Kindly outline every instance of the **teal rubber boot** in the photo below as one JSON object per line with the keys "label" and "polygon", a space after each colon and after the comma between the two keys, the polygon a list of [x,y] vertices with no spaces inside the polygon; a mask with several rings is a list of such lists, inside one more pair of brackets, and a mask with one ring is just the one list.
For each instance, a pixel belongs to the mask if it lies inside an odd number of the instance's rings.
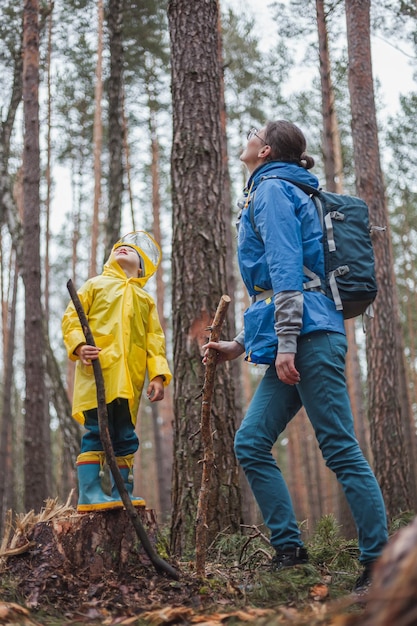
{"label": "teal rubber boot", "polygon": [[[116,457],[116,461],[123,479],[126,490],[132,502],[133,506],[142,507],[146,506],[145,500],[141,497],[133,496],[133,490],[134,482],[133,471],[134,455],[133,454],[122,457]],[[112,475],[112,490],[111,494],[113,498],[120,498],[120,495]]]}
{"label": "teal rubber boot", "polygon": [[108,496],[103,490],[101,482],[105,457],[104,452],[96,451],[82,453],[78,456],[76,464],[77,468],[79,493],[77,511],[81,513],[86,512],[107,510],[123,508],[123,504],[119,496],[115,498]]}

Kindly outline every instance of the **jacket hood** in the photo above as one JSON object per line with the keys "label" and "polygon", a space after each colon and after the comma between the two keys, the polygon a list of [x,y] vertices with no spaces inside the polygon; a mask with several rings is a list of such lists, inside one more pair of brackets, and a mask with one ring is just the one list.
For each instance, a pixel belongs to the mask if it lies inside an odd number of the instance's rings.
{"label": "jacket hood", "polygon": [[126,278],[126,275],[114,256],[114,251],[119,247],[124,246],[128,246],[134,249],[139,256],[142,269],[142,275],[137,278],[130,279],[138,283],[143,288],[149,279],[157,270],[161,261],[161,249],[153,237],[144,231],[136,231],[127,234],[114,244],[110,255],[104,266],[103,274],[110,274],[119,276],[121,278]]}
{"label": "jacket hood", "polygon": [[260,166],[253,171],[247,183],[247,189],[252,187],[256,188],[263,176],[280,176],[295,180],[312,186],[318,188],[319,184],[318,178],[303,167],[293,163],[278,161],[270,161]]}

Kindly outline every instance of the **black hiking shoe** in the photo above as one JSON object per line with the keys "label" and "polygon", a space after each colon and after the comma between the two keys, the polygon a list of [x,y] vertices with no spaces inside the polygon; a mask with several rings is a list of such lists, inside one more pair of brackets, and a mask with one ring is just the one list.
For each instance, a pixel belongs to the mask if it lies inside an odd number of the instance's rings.
{"label": "black hiking shoe", "polygon": [[372,570],[373,562],[365,564],[363,570],[361,574],[357,579],[353,588],[353,592],[359,595],[363,595],[368,593],[370,587],[372,582]]}
{"label": "black hiking shoe", "polygon": [[307,550],[303,547],[296,546],[298,547],[282,550],[276,548],[276,555],[272,558],[271,565],[271,571],[279,571],[285,568],[308,563],[308,555]]}

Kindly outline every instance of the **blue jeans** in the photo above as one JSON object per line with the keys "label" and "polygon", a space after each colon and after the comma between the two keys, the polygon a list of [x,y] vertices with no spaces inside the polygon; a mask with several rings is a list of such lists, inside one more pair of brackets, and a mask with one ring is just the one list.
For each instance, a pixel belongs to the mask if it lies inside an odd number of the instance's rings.
{"label": "blue jeans", "polygon": [[[107,405],[109,432],[112,442],[115,456],[125,456],[135,453],[139,446],[139,440],[135,432],[134,426],[132,422],[127,399],[122,398],[118,398]],[[81,453],[93,451],[102,451],[103,447],[101,442],[99,429],[97,409],[92,409],[84,412],[86,433],[83,435],[81,445]]]}
{"label": "blue jeans", "polygon": [[266,524],[270,530],[272,547],[282,549],[303,545],[287,486],[271,452],[272,446],[294,416],[303,405],[313,426],[326,465],[335,473],[345,493],[357,528],[361,563],[368,563],[379,556],[388,538],[386,513],[381,491],[374,475],[360,448],[354,433],[354,424],[344,375],[347,346],[346,338],[343,334],[331,332],[315,332],[300,338],[295,363],[300,375],[300,383],[295,386],[286,385],[278,379],[274,365],[270,366],[259,385],[235,438],[235,451],[257,501]]}

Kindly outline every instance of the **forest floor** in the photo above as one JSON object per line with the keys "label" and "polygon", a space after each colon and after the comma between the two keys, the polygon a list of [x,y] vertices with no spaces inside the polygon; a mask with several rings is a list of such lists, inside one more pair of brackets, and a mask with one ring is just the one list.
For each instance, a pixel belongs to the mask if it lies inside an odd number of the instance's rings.
{"label": "forest floor", "polygon": [[310,557],[310,563],[274,573],[270,571],[271,549],[261,531],[255,527],[248,529],[245,536],[223,535],[208,549],[204,578],[196,577],[194,561],[175,561],[163,555],[179,574],[178,580],[156,572],[151,562],[145,564],[143,557],[128,567],[101,570],[92,580],[90,568],[71,571],[62,565],[62,558],[47,545],[27,553],[4,559],[0,569],[0,624],[34,626],[117,625],[191,625],[216,626],[255,623],[259,626],[287,624],[303,626],[345,626],[359,623],[366,609],[367,597],[356,596],[351,591],[360,569],[357,560],[358,552],[356,542],[343,539],[333,517],[328,515],[319,522],[314,535],[307,545]]}

